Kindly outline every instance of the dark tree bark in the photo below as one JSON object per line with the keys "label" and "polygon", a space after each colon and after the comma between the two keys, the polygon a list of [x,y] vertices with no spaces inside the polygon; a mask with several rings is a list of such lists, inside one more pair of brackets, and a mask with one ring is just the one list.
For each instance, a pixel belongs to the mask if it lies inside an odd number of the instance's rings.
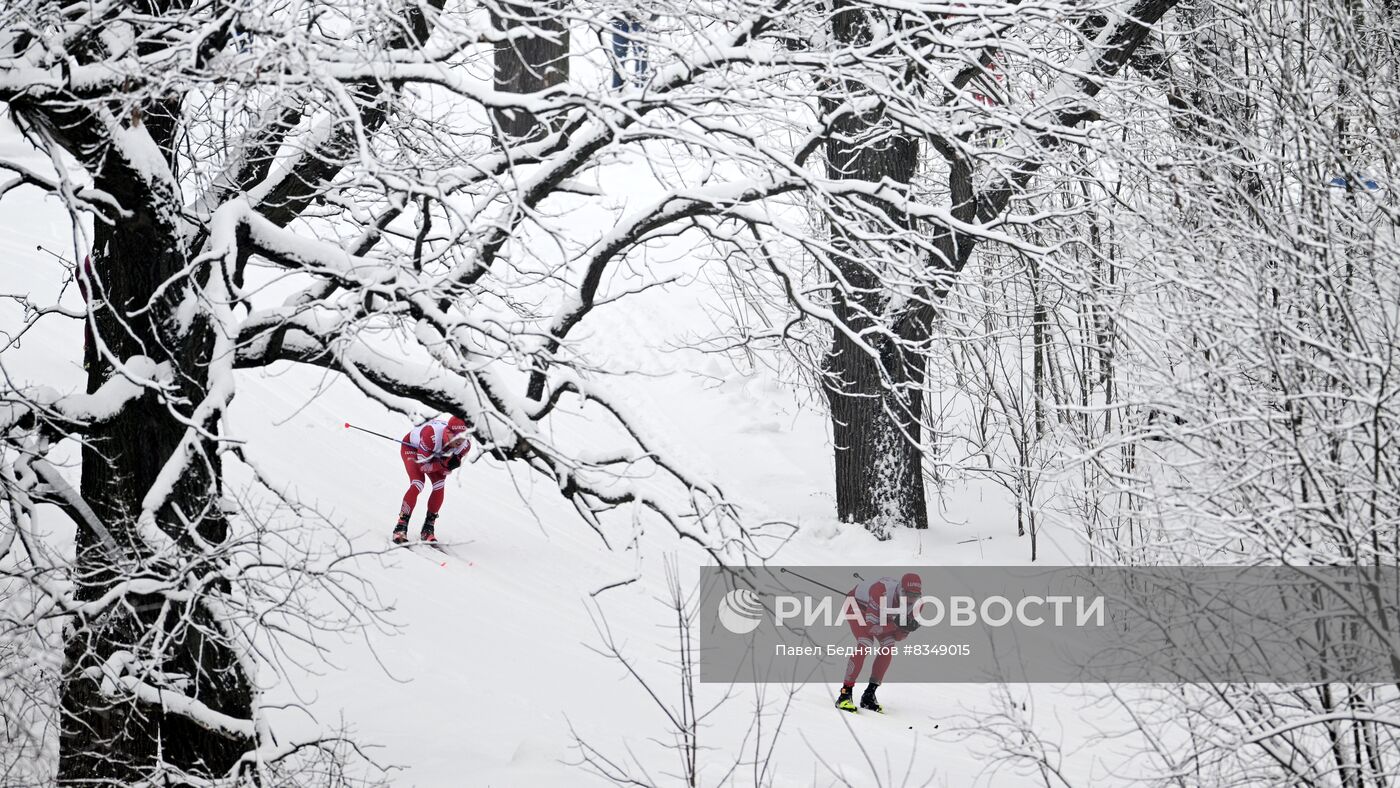
{"label": "dark tree bark", "polygon": [[[860,523],[882,537],[892,526],[928,527],[921,452],[924,364],[922,355],[907,352],[907,343],[893,340],[877,321],[888,313],[888,292],[870,261],[875,259],[850,230],[860,228],[860,216],[851,215],[849,221],[833,222],[832,237],[843,286],[834,286],[834,312],[844,327],[878,352],[878,361],[844,331],[836,331],[825,360],[825,393],[830,406],[835,447],[835,475],[838,518],[843,522]],[[903,135],[878,107],[862,114],[846,114],[836,123],[824,146],[832,178],[910,184],[921,154],[918,139]],[[839,2],[831,22],[835,39],[845,45],[861,45],[870,39],[868,11]],[[907,229],[911,222],[893,205],[876,206]],[[844,85],[841,94],[857,95],[869,90],[853,82]],[[831,113],[837,109],[836,99],[824,99],[823,111]]]}
{"label": "dark tree bark", "polygon": [[[492,12],[492,25],[501,31],[522,30],[527,32],[497,46],[494,61],[495,85],[498,90],[522,94],[533,93],[567,82],[569,75],[569,32],[564,18],[556,13],[565,6],[567,0],[549,0],[535,3],[500,3],[500,12]],[[506,136],[514,138],[539,138],[550,130],[537,118],[526,110],[493,110],[494,120]]]}
{"label": "dark tree bark", "polygon": [[[184,325],[173,314],[189,287],[203,283],[208,271],[198,272],[192,283],[168,287],[188,262],[177,229],[158,208],[167,202],[115,155],[96,154],[92,169],[96,186],[117,198],[132,214],[111,225],[97,222],[93,255],[96,335],[111,354],[92,358],[87,389],[92,392],[115,373],[111,360],[145,356],[176,371],[171,387],[161,396],[149,394],[91,432],[83,448],[81,493],[121,548],[118,556],[100,548],[91,532],[78,530],[76,597],[81,601],[96,600],[134,572],[155,579],[168,579],[175,573],[170,559],[156,564],[137,532],[142,500],[164,466],[176,453],[188,427],[179,418],[190,416],[208,390],[207,368],[214,337],[206,321],[196,319]],[[202,606],[171,603],[162,616],[163,596],[132,594],[92,619],[74,621],[65,650],[59,777],[61,783],[125,784],[150,775],[159,762],[193,774],[220,775],[230,770],[249,743],[209,731],[152,703],[114,702],[101,691],[101,665],[123,650],[144,658],[156,633],[173,638],[150,669],[186,680],[180,693],[193,697],[212,709],[240,719],[250,718],[251,690],[234,654],[218,639],[205,636],[215,628]],[[220,463],[214,442],[204,441],[164,507],[156,513],[156,525],[180,545],[181,561],[201,554],[191,530],[208,544],[219,545],[227,536],[227,524],[218,504]],[[147,128],[160,146],[170,151],[172,125]],[[203,571],[218,572],[218,561],[209,561]],[[195,626],[176,628],[186,615]],[[216,581],[207,593],[220,593],[223,585]]]}

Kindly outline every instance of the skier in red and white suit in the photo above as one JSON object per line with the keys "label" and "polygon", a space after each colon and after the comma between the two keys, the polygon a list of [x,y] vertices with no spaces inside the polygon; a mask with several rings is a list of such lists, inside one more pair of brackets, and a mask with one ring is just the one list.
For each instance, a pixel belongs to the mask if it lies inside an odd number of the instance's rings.
{"label": "skier in red and white suit", "polygon": [[856,651],[849,659],[844,681],[836,702],[838,709],[853,712],[857,710],[852,698],[854,685],[859,678],[866,655],[880,649],[873,662],[870,681],[860,700],[860,707],[882,712],[882,708],[876,699],[876,691],[892,660],[892,644],[906,638],[916,625],[912,619],[911,609],[902,627],[897,616],[890,616],[895,620],[886,620],[881,611],[891,611],[911,605],[922,593],[921,577],[913,572],[904,574],[897,582],[892,576],[862,581],[846,595],[854,600],[864,620],[848,622],[856,639]]}
{"label": "skier in red and white suit", "polygon": [[398,544],[407,541],[408,524],[419,494],[428,485],[432,485],[427,504],[428,510],[420,535],[421,541],[436,542],[435,525],[444,495],[444,486],[447,475],[460,466],[464,456],[471,446],[465,421],[458,417],[452,416],[446,419],[432,419],[414,428],[402,438],[401,456],[410,480],[410,485],[403,498],[399,519],[393,531],[393,541]]}

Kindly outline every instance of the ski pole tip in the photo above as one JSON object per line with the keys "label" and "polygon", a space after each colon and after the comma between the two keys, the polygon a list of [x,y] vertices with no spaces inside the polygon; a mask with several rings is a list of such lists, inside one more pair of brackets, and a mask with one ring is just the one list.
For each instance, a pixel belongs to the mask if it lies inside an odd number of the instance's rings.
{"label": "ski pole tip", "polygon": [[351,426],[351,424],[347,422],[343,424],[344,428],[350,428]]}

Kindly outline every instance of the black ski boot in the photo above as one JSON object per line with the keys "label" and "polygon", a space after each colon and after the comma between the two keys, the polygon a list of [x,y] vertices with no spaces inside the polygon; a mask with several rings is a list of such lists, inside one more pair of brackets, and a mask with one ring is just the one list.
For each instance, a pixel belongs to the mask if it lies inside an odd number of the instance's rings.
{"label": "black ski boot", "polygon": [[837,708],[847,712],[856,713],[858,710],[853,700],[853,687],[844,685],[841,689],[835,704]]}
{"label": "black ski boot", "polygon": [[392,533],[392,540],[394,544],[402,544],[408,541],[408,515],[402,515],[398,521]]}
{"label": "black ski boot", "polygon": [[426,516],[425,521],[420,532],[420,541],[436,543],[437,539],[435,533],[435,523],[438,517],[438,513],[434,512],[429,512]]}
{"label": "black ski boot", "polygon": [[860,708],[872,710],[876,712],[882,712],[883,708],[876,698],[876,694],[877,684],[871,683],[866,688],[860,700]]}

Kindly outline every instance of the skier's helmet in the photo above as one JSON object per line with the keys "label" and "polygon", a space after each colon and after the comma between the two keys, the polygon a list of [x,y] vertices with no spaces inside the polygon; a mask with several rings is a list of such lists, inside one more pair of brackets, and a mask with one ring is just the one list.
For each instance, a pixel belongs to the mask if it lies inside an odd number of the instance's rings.
{"label": "skier's helmet", "polygon": [[444,430],[444,450],[451,452],[465,445],[469,441],[467,424],[461,417],[451,416]]}
{"label": "skier's helmet", "polygon": [[922,583],[920,575],[916,573],[911,572],[903,575],[900,581],[900,587],[902,595],[908,598],[918,597],[922,595]]}

